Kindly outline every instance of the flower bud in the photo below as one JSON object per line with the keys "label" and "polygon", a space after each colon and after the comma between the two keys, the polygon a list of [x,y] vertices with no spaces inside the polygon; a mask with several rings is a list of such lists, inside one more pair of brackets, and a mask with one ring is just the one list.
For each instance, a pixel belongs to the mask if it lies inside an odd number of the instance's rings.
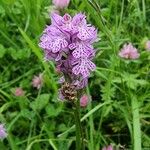
{"label": "flower bud", "polygon": [[37,75],[39,76],[34,76],[34,78],[32,80],[32,86],[38,89],[40,89],[41,88],[43,83],[43,79],[42,74]]}
{"label": "flower bud", "polygon": [[85,93],[80,99],[80,106],[82,107],[86,107],[88,105],[89,99],[88,101],[88,97]]}
{"label": "flower bud", "polygon": [[19,87],[15,89],[14,95],[18,97],[23,96],[24,96],[24,92],[25,93],[22,88]]}
{"label": "flower bud", "polygon": [[53,0],[53,4],[58,8],[62,9],[68,6],[70,1],[71,0]]}

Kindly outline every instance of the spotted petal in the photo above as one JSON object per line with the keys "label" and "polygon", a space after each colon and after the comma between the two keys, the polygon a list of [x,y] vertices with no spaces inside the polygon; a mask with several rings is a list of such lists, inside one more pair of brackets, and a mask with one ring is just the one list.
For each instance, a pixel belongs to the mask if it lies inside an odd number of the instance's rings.
{"label": "spotted petal", "polygon": [[77,37],[81,40],[85,41],[86,40],[92,40],[94,38],[95,40],[96,35],[96,31],[94,27],[83,26],[78,29],[79,33],[78,32]]}
{"label": "spotted petal", "polygon": [[73,52],[74,53],[72,53],[75,58],[81,58],[82,56],[82,58],[86,57],[86,59],[89,55],[90,57],[90,55],[93,51],[93,49],[91,45],[82,43],[78,43],[77,46]]}
{"label": "spotted petal", "polygon": [[51,43],[51,48],[53,53],[55,53],[61,50],[62,49],[66,48],[68,45],[68,43],[65,39],[61,38],[58,38],[54,39]]}
{"label": "spotted petal", "polygon": [[78,14],[77,14],[73,17],[72,21],[73,25],[77,26],[80,25],[78,26],[82,25],[86,25],[86,16],[84,14],[80,13]]}
{"label": "spotted petal", "polygon": [[77,65],[73,67],[72,72],[76,75],[82,74],[81,75],[84,77],[82,78],[86,78],[90,75],[90,71],[94,71],[96,67],[94,63],[89,60],[90,59],[84,58],[86,59],[80,59],[80,61]]}
{"label": "spotted petal", "polygon": [[81,71],[79,63],[78,66],[77,64],[74,68],[73,66],[72,72],[76,75],[78,75]]}
{"label": "spotted petal", "polygon": [[96,69],[96,65],[91,61],[88,61],[87,64],[87,68],[92,71],[94,71]]}
{"label": "spotted petal", "polygon": [[51,21],[52,25],[57,25],[55,26],[59,25],[58,26],[62,25],[62,23],[63,17],[55,13],[52,13],[51,16]]}

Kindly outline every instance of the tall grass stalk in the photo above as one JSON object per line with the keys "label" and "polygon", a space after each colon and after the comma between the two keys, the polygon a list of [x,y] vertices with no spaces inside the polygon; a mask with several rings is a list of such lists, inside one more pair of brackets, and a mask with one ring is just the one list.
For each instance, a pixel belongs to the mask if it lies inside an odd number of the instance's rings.
{"label": "tall grass stalk", "polygon": [[141,145],[141,134],[140,123],[139,108],[139,104],[137,98],[134,96],[132,96],[131,104],[132,108],[133,122],[133,150],[142,150]]}
{"label": "tall grass stalk", "polygon": [[[91,114],[89,118],[90,130],[90,140],[89,144],[90,150],[94,150],[94,139],[93,134],[94,130],[94,126],[93,119],[94,121],[93,117],[93,114]],[[88,86],[86,89],[89,99],[90,103],[88,107],[89,111],[92,109],[92,105],[91,102],[92,100],[90,96],[90,90]]]}

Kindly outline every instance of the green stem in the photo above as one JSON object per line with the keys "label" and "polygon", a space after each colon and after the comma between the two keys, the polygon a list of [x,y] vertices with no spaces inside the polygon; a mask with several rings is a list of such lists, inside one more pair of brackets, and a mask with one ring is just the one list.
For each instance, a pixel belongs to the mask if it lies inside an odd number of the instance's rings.
{"label": "green stem", "polygon": [[[94,126],[93,120],[93,116],[92,114],[89,118],[90,130],[90,140],[89,144],[90,146],[90,150],[94,150],[94,136],[93,138]],[[90,102],[88,106],[88,108],[89,112],[92,108],[92,103],[91,102],[92,100],[90,94],[91,96],[90,91],[88,85],[86,90],[89,98],[89,100]]]}
{"label": "green stem", "polygon": [[133,122],[133,148],[134,146],[133,150],[141,150],[141,136],[140,121],[139,106],[139,104],[137,99],[133,94],[132,96],[131,104],[132,108]]}
{"label": "green stem", "polygon": [[83,141],[81,129],[80,114],[80,104],[78,99],[75,104],[75,108],[74,112],[75,118],[76,132],[76,150],[82,150],[83,148]]}

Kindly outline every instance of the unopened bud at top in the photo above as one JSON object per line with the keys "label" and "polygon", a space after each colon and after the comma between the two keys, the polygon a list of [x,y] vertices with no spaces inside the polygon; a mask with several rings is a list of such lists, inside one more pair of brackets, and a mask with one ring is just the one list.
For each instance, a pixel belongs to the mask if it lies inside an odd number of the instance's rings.
{"label": "unopened bud at top", "polygon": [[53,0],[53,4],[57,7],[55,8],[58,8],[62,9],[68,6],[70,1],[71,0]]}

